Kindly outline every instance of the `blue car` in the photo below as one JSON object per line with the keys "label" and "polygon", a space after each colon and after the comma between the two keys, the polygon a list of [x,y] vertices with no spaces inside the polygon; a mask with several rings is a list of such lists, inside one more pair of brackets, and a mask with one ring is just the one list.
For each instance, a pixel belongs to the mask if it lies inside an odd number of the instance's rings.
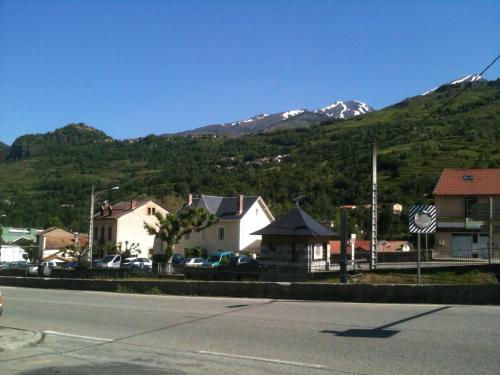
{"label": "blue car", "polygon": [[220,251],[216,253],[211,255],[210,255],[208,259],[203,263],[203,267],[214,268],[222,267],[223,266],[230,265],[231,259],[234,255],[234,253],[230,251]]}

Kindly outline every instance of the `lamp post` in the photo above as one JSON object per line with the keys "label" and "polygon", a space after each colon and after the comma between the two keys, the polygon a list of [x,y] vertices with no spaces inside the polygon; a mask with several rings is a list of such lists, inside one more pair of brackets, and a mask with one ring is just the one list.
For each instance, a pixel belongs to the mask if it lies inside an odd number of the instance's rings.
{"label": "lamp post", "polygon": [[92,186],[91,193],[91,201],[89,219],[88,247],[89,255],[89,261],[91,268],[92,266],[92,256],[93,248],[93,236],[94,238],[93,232],[94,226],[93,228],[94,206],[96,197],[100,194],[106,192],[113,190],[117,190],[120,188],[117,186],[107,189],[101,191],[95,192],[95,188],[93,184]]}

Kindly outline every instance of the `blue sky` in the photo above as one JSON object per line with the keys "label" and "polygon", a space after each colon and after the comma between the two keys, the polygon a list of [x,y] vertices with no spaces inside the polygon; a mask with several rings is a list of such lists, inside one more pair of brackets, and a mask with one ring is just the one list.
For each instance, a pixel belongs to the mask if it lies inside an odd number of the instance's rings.
{"label": "blue sky", "polygon": [[[0,0],[0,141],[10,144],[20,135],[51,131],[72,122],[84,122],[120,139],[181,131],[209,124],[244,119],[262,112],[270,113],[300,108],[317,109],[337,100],[361,100],[379,109],[464,75],[478,72],[500,53],[500,1],[255,1],[185,1],[121,0],[47,1]],[[489,79],[500,78],[500,62],[485,75]]]}

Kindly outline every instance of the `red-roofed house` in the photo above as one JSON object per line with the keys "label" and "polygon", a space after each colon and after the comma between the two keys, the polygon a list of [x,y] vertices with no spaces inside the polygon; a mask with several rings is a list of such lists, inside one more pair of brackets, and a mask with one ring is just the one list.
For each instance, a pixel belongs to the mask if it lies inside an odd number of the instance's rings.
{"label": "red-roofed house", "polygon": [[[484,218],[473,217],[472,208],[475,204],[489,205],[490,196],[495,204],[500,203],[500,169],[456,169],[448,168],[443,171],[434,191],[434,196],[437,214],[436,251],[437,256],[469,257],[488,258],[489,246],[489,233]],[[493,256],[500,255],[499,247],[500,239],[500,233],[494,233],[493,244],[494,251]]]}
{"label": "red-roofed house", "polygon": [[[407,252],[412,250],[412,246],[406,241],[391,241],[381,240],[377,242],[377,253]],[[371,245],[370,240],[355,240],[355,256],[357,253],[360,257],[362,255],[365,257],[370,256],[371,252]],[[330,242],[330,248],[331,254],[336,255],[340,255],[340,241],[336,240]],[[351,244],[349,243],[346,250],[347,255],[351,255]]]}
{"label": "red-roofed house", "polygon": [[154,236],[148,234],[144,227],[144,221],[151,225],[159,222],[155,214],[159,212],[166,216],[168,210],[152,200],[137,201],[137,200],[119,202],[113,205],[107,204],[102,206],[99,212],[94,215],[94,225],[93,238],[95,246],[100,256],[105,255],[116,247],[122,251],[129,249],[135,244],[136,252],[139,256],[146,257],[152,255]]}
{"label": "red-roofed house", "polygon": [[83,248],[83,247],[87,246],[88,240],[88,235],[86,234],[73,233],[61,228],[55,227],[51,227],[37,234],[38,257],[44,259],[50,256],[59,254],[62,250],[71,245],[77,244]]}

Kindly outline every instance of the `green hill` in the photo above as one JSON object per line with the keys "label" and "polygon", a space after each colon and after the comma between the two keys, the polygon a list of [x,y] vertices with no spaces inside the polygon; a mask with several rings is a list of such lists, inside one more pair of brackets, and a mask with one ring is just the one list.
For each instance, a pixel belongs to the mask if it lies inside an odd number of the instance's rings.
{"label": "green hill", "polygon": [[[0,210],[8,214],[8,223],[12,225],[29,225],[42,227],[59,219],[72,230],[86,230],[91,184],[96,184],[98,189],[119,185],[120,189],[108,197],[113,201],[141,195],[156,197],[170,205],[190,192],[221,195],[254,194],[262,195],[276,216],[294,204],[290,198],[306,194],[303,207],[317,219],[332,220],[337,216],[335,207],[344,203],[370,203],[371,148],[374,141],[379,145],[380,201],[408,204],[428,199],[443,168],[448,167],[500,167],[500,79],[480,84],[468,89],[447,107],[424,122],[424,118],[456,94],[460,87],[444,86],[432,94],[410,98],[388,108],[348,120],[338,120],[313,127],[262,134],[233,139],[206,136],[194,137],[164,137],[150,136],[136,140],[122,141],[112,140],[103,133],[82,124],[69,126],[44,135],[32,135],[19,138],[12,146],[9,161],[0,162],[0,196],[5,197]],[[382,214],[381,232],[389,234],[402,233],[407,225],[404,219],[395,222]]]}

